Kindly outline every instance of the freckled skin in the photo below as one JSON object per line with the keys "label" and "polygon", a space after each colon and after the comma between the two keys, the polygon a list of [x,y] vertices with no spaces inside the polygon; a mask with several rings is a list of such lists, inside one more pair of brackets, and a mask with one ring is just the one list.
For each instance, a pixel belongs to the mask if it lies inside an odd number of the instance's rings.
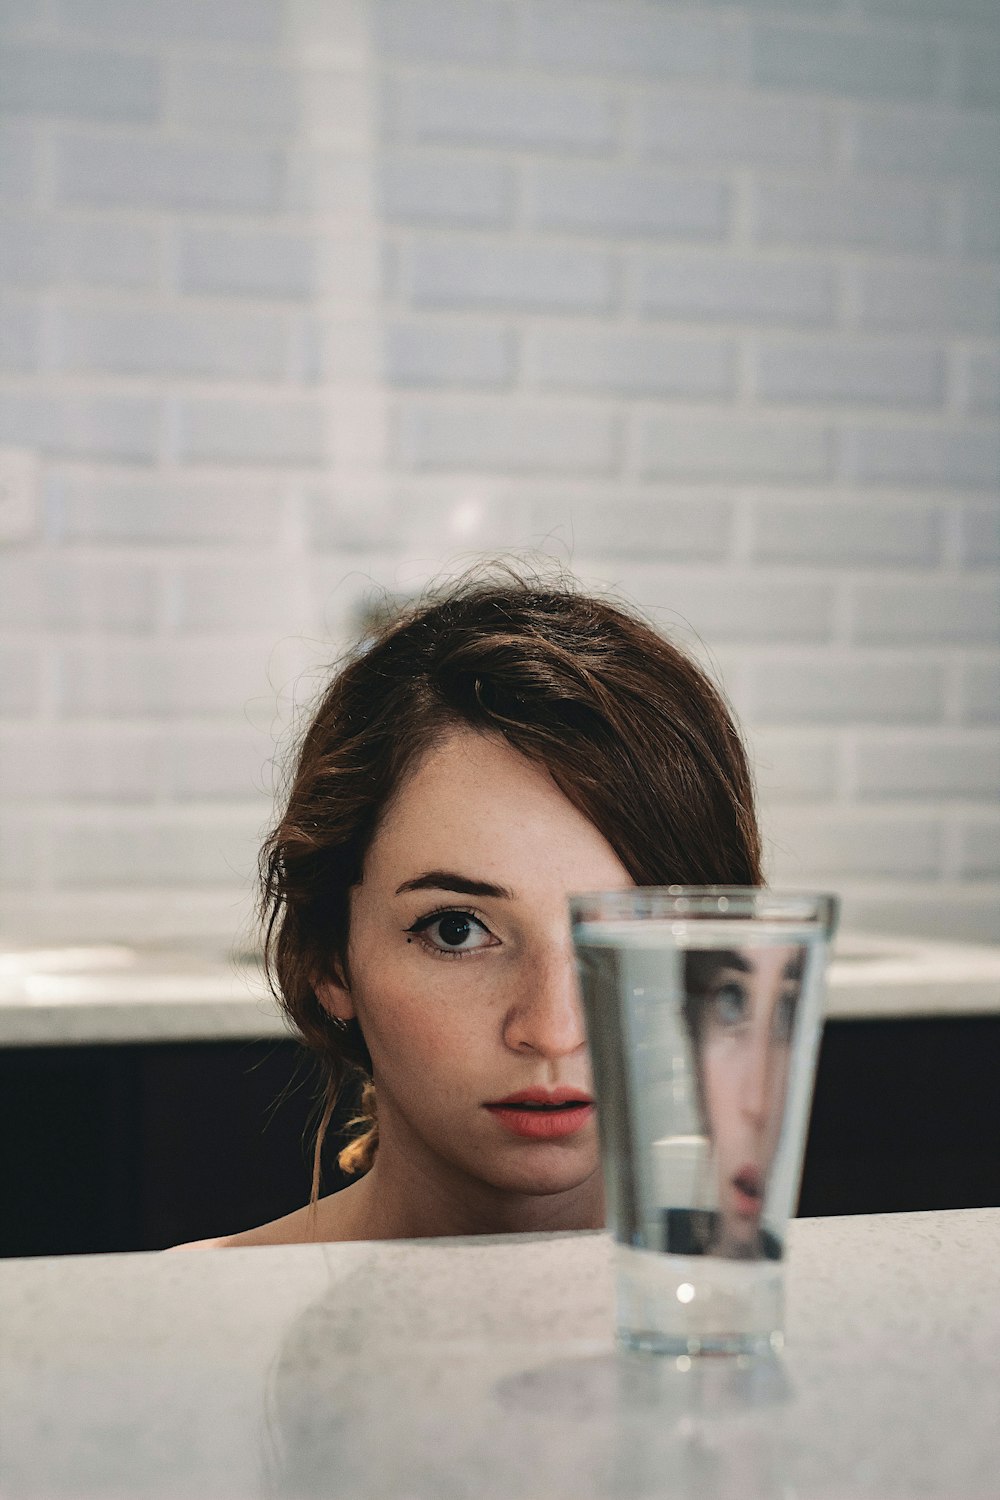
{"label": "freckled skin", "polygon": [[[594,1113],[578,1132],[550,1141],[512,1135],[483,1105],[532,1086],[592,1090],[566,898],[576,891],[629,888],[633,883],[607,841],[561,792],[549,775],[496,737],[457,729],[428,753],[399,788],[368,851],[361,884],[352,891],[347,983],[325,983],[319,997],[332,1016],[360,1021],[372,1058],[378,1105],[379,1149],[371,1171],[346,1189],[321,1200],[310,1223],[307,1210],[217,1243],[225,1245],[602,1227],[605,1211]],[[434,870],[456,871],[508,890],[511,898],[460,895],[438,890],[396,891],[402,883]],[[442,940],[464,930],[441,923],[418,932],[411,928],[444,909],[472,915],[461,957]]]}
{"label": "freckled skin", "polygon": [[[337,1015],[358,1018],[372,1054],[379,1112],[380,1146],[368,1186],[403,1207],[415,1178],[465,1219],[469,1208],[494,1220],[533,1222],[555,1216],[566,1224],[600,1224],[602,1215],[596,1123],[558,1142],[527,1141],[509,1134],[483,1106],[525,1087],[566,1085],[590,1092],[589,1062],[568,920],[567,895],[575,890],[630,886],[629,876],[603,837],[566,799],[549,776],[501,741],[471,732],[457,732],[426,757],[403,787],[372,846],[351,906],[350,991],[330,989],[324,998]],[[426,890],[394,895],[399,883],[423,871],[441,869],[467,873],[512,891],[513,899],[470,897]],[[406,932],[418,919],[443,907],[474,913],[470,953],[441,955],[432,944],[435,934]]]}

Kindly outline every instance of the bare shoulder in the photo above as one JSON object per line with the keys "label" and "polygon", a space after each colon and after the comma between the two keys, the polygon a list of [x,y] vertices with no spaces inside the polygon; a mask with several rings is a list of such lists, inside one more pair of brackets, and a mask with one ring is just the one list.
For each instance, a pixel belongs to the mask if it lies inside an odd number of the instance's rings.
{"label": "bare shoulder", "polygon": [[169,1247],[173,1250],[219,1249],[315,1243],[360,1238],[355,1229],[356,1214],[352,1212],[354,1191],[360,1182],[319,1200],[313,1209],[308,1205],[269,1223],[230,1235],[193,1241]]}
{"label": "bare shoulder", "polygon": [[310,1216],[315,1221],[318,1215],[310,1215],[306,1207],[269,1223],[229,1235],[189,1242],[170,1247],[171,1250],[189,1250],[239,1248],[252,1246],[308,1243],[325,1236],[315,1232],[319,1227],[318,1223],[309,1224]]}

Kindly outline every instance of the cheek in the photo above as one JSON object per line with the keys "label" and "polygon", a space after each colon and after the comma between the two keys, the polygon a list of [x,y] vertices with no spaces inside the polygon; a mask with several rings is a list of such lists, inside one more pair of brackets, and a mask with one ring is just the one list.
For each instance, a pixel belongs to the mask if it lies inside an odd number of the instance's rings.
{"label": "cheek", "polygon": [[787,1089],[790,1059],[790,1051],[787,1046],[779,1045],[775,1050],[774,1056],[771,1091],[771,1110],[770,1121],[772,1128],[772,1134],[776,1136],[780,1131],[783,1120]]}
{"label": "cheek", "polygon": [[474,1005],[467,995],[455,992],[455,976],[384,971],[378,976],[358,976],[356,1002],[360,1021],[377,1071],[385,1078],[403,1079],[425,1090],[440,1082],[444,1074],[454,1079],[468,1062],[484,1049],[488,1041],[489,1007],[479,1003]]}

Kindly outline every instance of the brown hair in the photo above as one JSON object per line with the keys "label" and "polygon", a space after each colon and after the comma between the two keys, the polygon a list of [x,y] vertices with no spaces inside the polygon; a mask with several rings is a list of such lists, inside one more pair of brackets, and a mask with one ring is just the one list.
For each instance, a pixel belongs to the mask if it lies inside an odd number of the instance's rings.
{"label": "brown hair", "polygon": [[284,1009],[324,1069],[326,1095],[315,1148],[312,1201],[318,1196],[321,1146],[340,1089],[347,1075],[360,1073],[366,1081],[358,1123],[367,1129],[340,1154],[340,1165],[351,1173],[370,1167],[378,1140],[370,1059],[357,1022],[338,1023],[320,1006],[315,985],[338,971],[347,979],[349,900],[380,818],[407,772],[451,728],[462,726],[501,735],[518,751],[546,768],[564,795],[603,835],[637,884],[761,884],[760,849],[751,776],[738,732],[720,694],[694,662],[626,608],[582,593],[567,581],[539,583],[506,571],[451,584],[388,623],[342,667],[324,692],[301,744],[284,814],[265,842],[260,861],[267,974]]}

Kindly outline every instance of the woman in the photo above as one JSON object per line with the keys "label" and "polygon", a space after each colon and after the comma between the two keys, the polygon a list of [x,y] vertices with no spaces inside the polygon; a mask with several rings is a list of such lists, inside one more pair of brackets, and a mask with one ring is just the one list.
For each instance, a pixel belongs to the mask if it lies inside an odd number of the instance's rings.
{"label": "woman", "polygon": [[[703,1127],[712,1150],[718,1211],[689,1216],[687,1253],[710,1253],[736,1258],[776,1257],[781,1248],[762,1223],[769,1173],[777,1150],[783,1123],[791,1040],[804,972],[805,950],[799,945],[772,944],[745,948],[692,950],[685,959],[685,1017],[691,1041]],[[674,1240],[684,1228],[682,1217],[675,1213],[667,1225]]]}
{"label": "woman", "polygon": [[[741,743],[721,697],[694,663],[627,611],[563,585],[541,585],[506,575],[454,585],[385,627],[331,682],[304,737],[286,809],[261,854],[268,968],[280,1001],[303,1039],[321,1058],[327,1081],[310,1205],[272,1224],[207,1243],[222,1246],[600,1227],[604,1209],[586,1040],[578,996],[566,903],[569,892],[677,882],[759,884],[760,866],[752,787]],[[359,1070],[364,1076],[362,1132],[339,1157],[358,1180],[329,1197],[318,1197],[321,1142],[343,1081]]]}

